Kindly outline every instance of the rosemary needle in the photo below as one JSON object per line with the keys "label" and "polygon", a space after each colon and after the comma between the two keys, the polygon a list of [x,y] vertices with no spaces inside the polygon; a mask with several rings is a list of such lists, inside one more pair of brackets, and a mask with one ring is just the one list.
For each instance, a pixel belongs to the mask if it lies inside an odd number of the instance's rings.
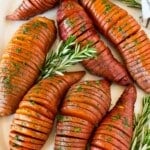
{"label": "rosemary needle", "polygon": [[135,127],[133,137],[132,139],[131,150],[150,150],[150,124],[149,126],[150,122],[150,96],[148,96],[143,99],[143,108],[141,114],[138,115],[135,119]]}
{"label": "rosemary needle", "polygon": [[65,72],[67,68],[73,65],[86,59],[92,58],[96,56],[96,50],[89,45],[86,46],[82,48],[81,49],[80,45],[75,42],[75,37],[71,36],[66,41],[66,42],[61,41],[55,51],[53,51],[47,55],[47,58],[44,66],[41,71],[41,74],[38,80],[40,80],[44,78],[46,78],[55,74],[59,75],[63,75],[63,72]]}
{"label": "rosemary needle", "polygon": [[137,8],[141,8],[141,5],[138,1],[134,0],[117,0],[122,2],[126,4],[128,5],[126,6]]}

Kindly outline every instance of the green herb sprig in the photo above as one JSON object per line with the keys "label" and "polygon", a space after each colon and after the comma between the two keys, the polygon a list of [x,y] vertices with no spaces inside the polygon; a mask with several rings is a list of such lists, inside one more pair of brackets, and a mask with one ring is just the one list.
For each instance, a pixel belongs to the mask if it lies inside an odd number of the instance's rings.
{"label": "green herb sprig", "polygon": [[122,2],[126,4],[127,4],[128,7],[141,8],[141,4],[136,0],[117,0]]}
{"label": "green herb sprig", "polygon": [[71,36],[66,41],[66,42],[61,41],[58,46],[56,50],[51,52],[47,57],[45,64],[41,71],[41,74],[38,80],[40,80],[46,78],[55,74],[59,75],[63,75],[63,72],[65,72],[67,68],[73,65],[86,59],[92,58],[96,56],[96,50],[89,45],[86,46],[82,48],[81,49],[80,45],[75,42],[75,37]]}
{"label": "green herb sprig", "polygon": [[141,114],[138,114],[136,118],[135,119],[135,126],[132,142],[131,146],[131,150],[150,150],[150,96],[148,96],[143,99],[143,108]]}

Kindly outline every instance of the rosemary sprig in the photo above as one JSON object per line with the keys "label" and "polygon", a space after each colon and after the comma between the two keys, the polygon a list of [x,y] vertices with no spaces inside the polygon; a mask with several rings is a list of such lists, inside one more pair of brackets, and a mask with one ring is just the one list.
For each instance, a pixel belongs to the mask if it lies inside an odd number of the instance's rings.
{"label": "rosemary sprig", "polygon": [[96,56],[96,50],[89,45],[86,46],[82,48],[81,49],[80,45],[75,42],[75,37],[71,36],[66,41],[66,42],[61,41],[58,46],[56,50],[48,54],[47,57],[45,64],[41,71],[41,74],[38,80],[42,80],[40,79],[46,78],[55,74],[62,75],[63,75],[63,72],[65,72],[67,68],[73,65],[86,59],[92,58]]}
{"label": "rosemary sprig", "polygon": [[126,4],[127,4],[128,7],[141,8],[141,4],[136,0],[117,0],[122,2]]}
{"label": "rosemary sprig", "polygon": [[150,150],[150,96],[148,96],[143,99],[143,108],[141,114],[138,114],[136,119],[135,117],[135,126],[132,142],[131,146],[131,150]]}

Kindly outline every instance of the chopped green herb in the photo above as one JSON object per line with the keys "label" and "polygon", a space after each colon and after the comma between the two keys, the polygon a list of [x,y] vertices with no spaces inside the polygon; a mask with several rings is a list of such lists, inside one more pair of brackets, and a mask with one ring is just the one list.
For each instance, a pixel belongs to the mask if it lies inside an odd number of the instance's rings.
{"label": "chopped green herb", "polygon": [[79,127],[74,127],[74,132],[78,132],[77,133],[81,132],[82,129]]}
{"label": "chopped green herb", "polygon": [[32,25],[32,27],[36,29],[37,28],[41,25],[40,24],[39,22],[34,22]]}
{"label": "chopped green herb", "polygon": [[15,138],[15,140],[19,141],[20,139],[19,140],[19,135],[16,135]]}
{"label": "chopped green herb", "polygon": [[58,116],[56,117],[58,121],[63,122],[64,120],[64,116],[59,114],[60,115],[56,115]]}
{"label": "chopped green herb", "polygon": [[89,40],[88,39],[87,44],[89,46],[91,46],[95,43],[93,41]]}
{"label": "chopped green herb", "polygon": [[16,52],[19,53],[22,51],[22,48],[16,48]]}
{"label": "chopped green herb", "polygon": [[77,88],[77,92],[81,92],[83,89],[81,85],[80,84]]}
{"label": "chopped green herb", "polygon": [[47,24],[44,22],[40,22],[41,26],[45,27],[46,28],[47,28]]}
{"label": "chopped green herb", "polygon": [[121,115],[119,114],[117,114],[111,117],[113,121],[114,120],[115,121],[121,119]]}
{"label": "chopped green herb", "polygon": [[24,27],[23,30],[23,34],[27,34],[30,30],[30,28],[28,27]]}
{"label": "chopped green herb", "polygon": [[4,77],[2,82],[3,82],[5,87],[9,89],[13,88],[12,87],[11,80],[11,76],[6,76]]}
{"label": "chopped green herb", "polygon": [[89,81],[85,81],[85,84],[89,86],[91,86],[91,83]]}
{"label": "chopped green herb", "polygon": [[136,47],[139,43],[138,39],[135,39],[134,42],[134,43]]}
{"label": "chopped green herb", "polygon": [[34,29],[41,27],[40,26],[46,27],[44,28],[47,28],[47,24],[43,22],[39,21],[35,22],[32,24],[32,26]]}
{"label": "chopped green herb", "polygon": [[102,0],[102,2],[100,3],[104,4],[108,2],[108,0]]}
{"label": "chopped green herb", "polygon": [[106,4],[105,7],[104,13],[106,14],[111,11],[112,7],[110,4]]}
{"label": "chopped green herb", "polygon": [[123,118],[122,122],[124,126],[129,127],[130,127],[128,120],[126,117],[123,117]]}
{"label": "chopped green herb", "polygon": [[112,131],[113,127],[112,125],[107,125],[106,130]]}
{"label": "chopped green herb", "polygon": [[123,30],[123,29],[120,25],[118,28],[119,33],[120,32],[124,31]]}
{"label": "chopped green herb", "polygon": [[35,105],[35,101],[31,100],[29,100],[32,105]]}
{"label": "chopped green herb", "polygon": [[20,64],[13,62],[12,63],[13,67],[15,67],[15,73],[13,74],[17,74],[19,72],[20,68]]}
{"label": "chopped green herb", "polygon": [[68,18],[68,20],[67,18],[65,22],[69,27],[73,27],[74,25],[74,21]]}
{"label": "chopped green herb", "polygon": [[100,85],[100,81],[98,80],[94,82],[98,85]]}

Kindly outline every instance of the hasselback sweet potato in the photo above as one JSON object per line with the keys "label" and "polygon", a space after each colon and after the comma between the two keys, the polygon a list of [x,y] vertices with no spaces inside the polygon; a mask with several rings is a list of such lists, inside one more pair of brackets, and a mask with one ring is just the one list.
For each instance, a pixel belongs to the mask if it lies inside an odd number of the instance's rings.
{"label": "hasselback sweet potato", "polygon": [[62,149],[80,149],[78,150],[86,149],[86,145],[91,134],[94,128],[100,121],[104,116],[108,110],[110,105],[110,84],[105,80],[101,80],[99,81],[84,81],[73,85],[69,90],[65,98],[64,99],[61,109],[60,115],[58,118],[56,133],[55,142],[55,150]]}
{"label": "hasselback sweet potato", "polygon": [[44,17],[37,17],[22,25],[16,32],[10,41],[5,49],[1,59],[0,62],[0,116],[4,116],[9,115],[15,111],[15,110],[18,106],[18,104],[25,94],[33,84],[34,82],[37,78],[39,74],[41,68],[45,60],[46,55],[49,49],[52,45],[56,37],[56,29],[53,21],[48,19]]}
{"label": "hasselback sweet potato", "polygon": [[24,20],[29,19],[29,18],[34,16],[38,14],[40,14],[54,7],[58,2],[58,0],[22,0],[22,2],[18,8],[11,14],[6,16],[6,19],[9,20]]}
{"label": "hasselback sweet potato", "polygon": [[84,73],[84,72],[80,71],[80,72],[65,73],[64,76],[55,76],[47,78],[42,80],[31,88],[24,97],[20,104],[19,103],[19,108],[17,109],[12,122],[9,137],[10,145],[10,149],[31,149],[40,150],[47,139],[52,128],[59,104],[64,95],[72,84],[76,83],[78,81],[83,77]]}
{"label": "hasselback sweet potato", "polygon": [[121,63],[116,60],[111,53],[110,49],[108,48],[100,38],[98,34],[94,28],[92,20],[89,18],[84,10],[76,1],[70,0],[65,0],[61,2],[61,3],[57,13],[57,20],[59,29],[60,37],[64,40],[65,40],[70,36],[72,35],[76,37],[76,41],[81,44],[82,48],[88,44],[96,49],[97,53],[97,57],[93,59],[87,60],[86,60],[82,62],[85,68],[91,72],[93,74],[107,78],[108,80],[116,82],[122,85],[126,85],[131,83],[132,82],[127,72],[123,66],[122,67]]}
{"label": "hasselback sweet potato", "polygon": [[[127,68],[131,76],[144,91],[149,93],[150,91],[150,75],[149,71],[150,65],[149,66],[150,59],[150,55],[149,51],[150,45],[150,41],[147,36],[143,30],[140,30],[140,27],[136,20],[131,16],[124,10],[118,6],[114,4],[108,0],[107,1],[99,0],[92,1],[88,0],[80,0],[81,4],[85,7],[89,14],[93,19],[99,30],[101,32],[108,38],[109,38],[118,49],[123,58]],[[115,11],[114,13],[114,9],[115,7]]]}
{"label": "hasselback sweet potato", "polygon": [[134,86],[131,85],[127,87],[121,96],[115,107],[110,111],[102,121],[99,126],[96,130],[93,137],[92,136],[91,149],[95,150],[94,149],[100,150],[102,149],[109,150],[129,150],[133,132],[134,116],[134,104],[136,100],[136,90]]}

